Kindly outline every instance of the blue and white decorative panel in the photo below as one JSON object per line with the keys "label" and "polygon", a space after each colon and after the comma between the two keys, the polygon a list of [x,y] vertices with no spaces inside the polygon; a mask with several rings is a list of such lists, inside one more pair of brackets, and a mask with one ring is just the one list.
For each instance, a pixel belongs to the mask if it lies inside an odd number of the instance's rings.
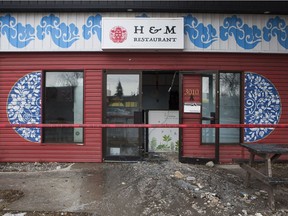
{"label": "blue and white decorative panel", "polygon": [[[273,84],[265,77],[255,73],[247,72],[245,75],[245,84],[244,97],[245,103],[244,112],[245,110],[244,123],[247,124],[276,124],[279,122],[281,113],[281,102],[279,94],[277,90]],[[255,142],[260,140],[268,136],[273,130],[273,128],[245,128],[244,133],[244,142]]]}
{"label": "blue and white decorative panel", "polygon": [[[288,15],[274,16],[275,15],[235,14],[228,15],[222,14],[190,14],[168,13],[150,13],[146,14],[136,13],[74,13],[20,13],[6,14],[2,13],[0,16],[0,51],[98,51],[102,51],[101,44],[103,40],[102,36],[102,18],[113,17],[124,18],[128,17],[135,18],[133,25],[137,25],[137,21],[142,17],[151,18],[167,18],[184,17],[184,51],[203,52],[235,52],[274,53],[288,53]],[[152,21],[151,26],[157,28]]]}
{"label": "blue and white decorative panel", "polygon": [[0,14],[0,51],[101,51],[101,24],[102,16],[98,14],[80,13],[69,13],[45,14],[37,13],[19,14]]}
{"label": "blue and white decorative panel", "polygon": [[265,41],[270,42],[273,37],[276,38],[280,45],[285,48],[288,49],[288,23],[286,23],[286,21],[277,16],[278,17],[272,18],[270,18],[263,29],[263,37]]}
{"label": "blue and white decorative panel", "polygon": [[[34,72],[29,74],[28,74],[23,77],[16,82],[12,88],[8,96],[7,107],[7,111],[8,119],[11,124],[41,124],[41,72]],[[41,142],[41,133],[40,128],[14,128],[15,131],[22,137],[31,142]]]}
{"label": "blue and white decorative panel", "polygon": [[46,16],[41,19],[39,24],[36,29],[37,29],[37,38],[40,40],[44,40],[46,36],[50,36],[54,44],[59,47],[68,49],[67,48],[71,47],[73,43],[80,39],[79,33],[79,29],[73,23],[69,24],[67,23],[61,22],[59,17],[58,17],[53,14],[48,15],[50,16]]}
{"label": "blue and white decorative panel", "polygon": [[87,20],[85,24],[82,28],[83,30],[83,37],[85,40],[89,40],[93,35],[97,35],[98,40],[101,41],[101,33],[102,29],[101,24],[102,19],[101,15],[97,14],[96,16],[90,16]]}
{"label": "blue and white decorative panel", "polygon": [[[6,37],[6,38],[9,42],[9,44],[16,48],[23,48],[28,45],[31,41],[35,40],[35,29],[29,24],[25,24],[24,26],[21,22],[17,22],[15,17],[14,17],[9,14],[7,14],[3,16],[0,16],[0,36],[2,37]],[[2,45],[2,41],[1,39],[1,43]]]}
{"label": "blue and white decorative panel", "polygon": [[185,17],[184,22],[184,30],[185,34],[189,37],[190,40],[196,47],[201,48],[207,48],[212,45],[212,43],[218,40],[218,35],[217,37],[216,29],[210,24],[209,23],[206,27],[203,23],[199,22],[197,18],[191,15],[189,15]]}
{"label": "blue and white decorative panel", "polygon": [[186,37],[185,40],[185,51],[228,52],[239,52],[276,53],[288,53],[288,16],[280,16],[246,15],[235,15],[213,14],[190,14],[185,16],[184,17],[184,29]]}
{"label": "blue and white decorative panel", "polygon": [[246,24],[244,24],[243,20],[235,15],[231,16],[233,17],[229,17],[225,18],[222,26],[220,26],[220,36],[221,40],[225,41],[229,39],[230,37],[234,38],[238,46],[244,49],[249,50],[254,49],[257,45],[257,44],[261,42],[261,31],[256,25],[250,26]]}

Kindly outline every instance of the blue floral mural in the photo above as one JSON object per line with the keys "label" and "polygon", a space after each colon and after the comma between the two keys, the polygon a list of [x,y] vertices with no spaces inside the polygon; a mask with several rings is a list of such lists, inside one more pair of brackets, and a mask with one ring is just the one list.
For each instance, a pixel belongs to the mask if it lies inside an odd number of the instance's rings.
{"label": "blue floral mural", "polygon": [[260,41],[261,43],[261,31],[258,27],[254,25],[250,27],[246,24],[243,23],[242,19],[241,19],[234,15],[235,16],[225,18],[223,25],[223,26],[220,27],[220,36],[221,40],[225,41],[228,40],[229,36],[234,36],[235,39],[237,44],[241,47],[245,49],[253,49]]}
{"label": "blue floral mural", "polygon": [[272,36],[277,38],[280,45],[285,48],[288,49],[288,27],[284,19],[279,19],[281,18],[277,16],[277,17],[269,19],[266,25],[263,29],[263,36],[264,40],[268,42],[271,40]]}
{"label": "blue floral mural", "polygon": [[101,23],[102,18],[101,15],[97,14],[96,16],[91,16],[87,19],[86,24],[87,25],[83,25],[82,30],[83,28],[83,35],[84,39],[89,40],[92,35],[96,34],[100,42],[101,40],[101,32],[102,28]]}
{"label": "blue floral mural", "polygon": [[[28,74],[17,81],[12,88],[8,96],[7,107],[8,120],[9,120],[11,124],[37,124],[41,123],[41,72],[35,72]],[[40,128],[15,128],[14,130],[21,136],[27,140],[33,142],[40,142],[41,138]]]}
{"label": "blue floral mural", "polygon": [[216,29],[210,24],[209,23],[206,27],[203,23],[199,23],[197,18],[191,15],[187,15],[189,16],[184,17],[184,33],[189,36],[190,41],[196,46],[200,48],[208,48],[212,43],[216,41],[218,37],[217,36]]}
{"label": "blue floral mural", "polygon": [[65,23],[60,23],[60,18],[55,16],[56,15],[51,14],[51,15],[43,17],[40,22],[40,25],[37,26],[37,36],[39,40],[43,40],[44,39],[46,35],[50,35],[54,43],[58,46],[62,48],[69,48],[75,41],[79,40],[80,37],[78,28],[73,23],[68,25]]}
{"label": "blue floral mural", "polygon": [[2,35],[6,36],[8,40],[11,45],[17,48],[22,48],[28,45],[31,41],[35,39],[35,31],[33,27],[29,24],[23,25],[21,23],[17,23],[15,18],[13,17],[9,14],[8,14],[4,16],[0,16],[0,37],[2,33]]}
{"label": "blue floral mural", "polygon": [[[245,113],[244,120],[245,124],[276,124],[279,122],[281,113],[281,102],[279,94],[277,90],[273,84],[266,78],[258,74],[247,72],[245,75],[245,91],[244,89],[245,105],[244,109]],[[254,142],[262,139],[268,136],[273,130],[273,128],[245,128],[244,133],[244,142]]]}

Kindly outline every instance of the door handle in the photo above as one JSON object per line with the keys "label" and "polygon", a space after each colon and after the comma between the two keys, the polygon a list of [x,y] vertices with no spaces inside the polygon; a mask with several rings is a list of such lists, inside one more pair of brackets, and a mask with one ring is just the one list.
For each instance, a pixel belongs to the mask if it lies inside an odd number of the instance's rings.
{"label": "door handle", "polygon": [[208,117],[202,117],[202,120],[208,120],[212,121],[216,119],[212,116]]}
{"label": "door handle", "polygon": [[210,121],[211,124],[215,124],[216,122],[216,121],[215,117],[211,116],[212,117],[203,117],[200,119]]}
{"label": "door handle", "polygon": [[203,116],[202,119],[202,120],[206,120],[210,121],[211,124],[215,124],[216,122],[215,112],[211,112],[210,115],[212,115],[207,117]]}

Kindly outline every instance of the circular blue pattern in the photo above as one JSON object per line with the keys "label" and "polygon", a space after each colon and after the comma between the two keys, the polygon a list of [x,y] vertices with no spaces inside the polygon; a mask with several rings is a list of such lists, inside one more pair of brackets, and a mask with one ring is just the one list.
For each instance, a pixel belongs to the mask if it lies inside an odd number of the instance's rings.
{"label": "circular blue pattern", "polygon": [[[245,113],[244,120],[245,124],[276,124],[279,122],[281,113],[281,102],[279,94],[277,90],[273,84],[266,78],[258,74],[247,72],[245,75],[245,90],[244,94],[245,100],[245,105],[244,109]],[[244,142],[253,142],[258,141],[268,136],[274,129],[272,128],[244,128]]]}
{"label": "circular blue pattern", "polygon": [[[8,119],[11,124],[37,124],[41,123],[41,72],[35,72],[28,74],[23,77],[16,82],[12,88],[8,96],[7,109]],[[33,142],[40,142],[41,138],[41,133],[40,128],[14,128],[15,131],[21,136],[27,140]]]}

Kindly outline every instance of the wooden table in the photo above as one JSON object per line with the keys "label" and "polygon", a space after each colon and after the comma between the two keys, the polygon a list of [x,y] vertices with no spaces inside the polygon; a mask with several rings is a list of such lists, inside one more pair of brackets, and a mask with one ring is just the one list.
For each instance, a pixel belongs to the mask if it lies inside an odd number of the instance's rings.
{"label": "wooden table", "polygon": [[[252,175],[259,180],[268,186],[268,203],[270,208],[274,210],[275,206],[274,189],[279,185],[288,184],[288,178],[279,178],[273,176],[272,163],[279,158],[282,154],[288,154],[288,144],[249,144],[241,143],[240,145],[249,150],[250,154],[249,162],[239,162],[241,167],[246,170],[246,174],[245,185],[248,187],[250,183],[251,174]],[[255,156],[258,156],[264,159],[264,172],[260,172],[259,169],[256,169]]]}

